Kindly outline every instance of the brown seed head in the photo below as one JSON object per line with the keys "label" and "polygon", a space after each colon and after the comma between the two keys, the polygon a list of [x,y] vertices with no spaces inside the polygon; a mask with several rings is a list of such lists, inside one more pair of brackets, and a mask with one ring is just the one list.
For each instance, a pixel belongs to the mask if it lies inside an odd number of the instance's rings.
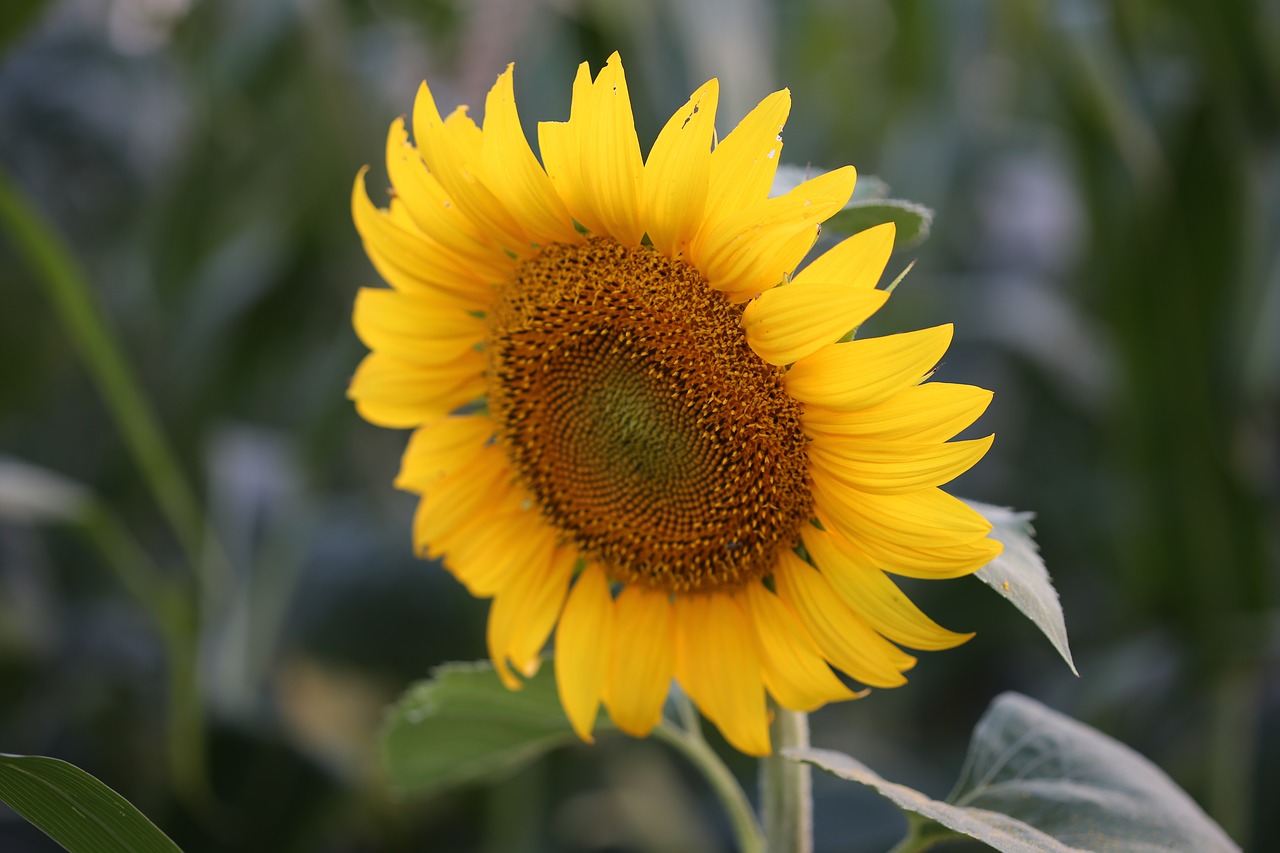
{"label": "brown seed head", "polygon": [[674,591],[705,590],[736,586],[771,572],[781,549],[793,547],[812,508],[799,404],[784,392],[781,369],[765,363],[750,348],[738,324],[742,310],[711,289],[691,265],[667,259],[648,247],[628,248],[599,237],[579,246],[553,245],[525,262],[499,295],[490,323],[490,405],[504,446],[522,482],[534,495],[544,516],[588,557],[601,562],[616,580]]}

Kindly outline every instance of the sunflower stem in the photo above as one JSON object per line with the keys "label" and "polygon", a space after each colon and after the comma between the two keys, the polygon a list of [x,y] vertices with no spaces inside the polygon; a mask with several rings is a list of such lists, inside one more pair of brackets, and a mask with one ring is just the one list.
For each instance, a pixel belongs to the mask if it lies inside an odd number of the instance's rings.
{"label": "sunflower stem", "polygon": [[726,810],[739,850],[743,853],[766,853],[765,839],[755,813],[745,792],[733,774],[703,737],[696,723],[691,732],[664,719],[654,730],[653,734],[679,751],[702,773]]}
{"label": "sunflower stem", "polygon": [[773,753],[761,760],[761,797],[765,835],[770,853],[812,853],[813,841],[811,771],[810,765],[786,757],[781,752],[789,747],[804,748],[809,747],[809,731],[807,714],[775,706],[771,732]]}

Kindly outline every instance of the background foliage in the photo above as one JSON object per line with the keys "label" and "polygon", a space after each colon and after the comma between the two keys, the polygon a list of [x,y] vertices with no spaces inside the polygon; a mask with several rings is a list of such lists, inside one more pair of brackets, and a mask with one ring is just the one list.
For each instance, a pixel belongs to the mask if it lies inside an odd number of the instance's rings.
{"label": "background foliage", "polygon": [[[385,129],[427,77],[441,104],[480,104],[495,75],[512,59],[523,120],[565,118],[574,66],[623,50],[643,145],[707,76],[722,78],[722,134],[763,95],[785,84],[794,94],[785,159],[824,168],[849,162],[937,212],[929,241],[896,255],[889,274],[919,260],[875,325],[884,332],[955,320],[958,340],[938,377],[995,388],[997,401],[979,426],[999,434],[993,451],[954,488],[966,497],[1037,510],[1039,539],[1063,600],[1081,679],[1074,679],[1036,630],[976,580],[911,588],[940,623],[979,635],[959,651],[924,656],[908,687],[815,714],[813,740],[941,798],[982,708],[1001,690],[1018,689],[1103,730],[1155,760],[1248,850],[1279,843],[1280,713],[1280,532],[1280,53],[1280,7],[1274,0],[1038,3],[1027,0],[664,0],[477,0],[24,0],[0,5],[0,168],[67,241],[154,408],[219,544],[191,565],[45,292],[9,235],[0,234],[0,454],[71,478],[169,580],[201,579],[195,643],[211,793],[174,783],[169,737],[170,643],[120,581],[100,530],[34,523],[31,480],[7,470],[0,487],[0,752],[54,755],[82,766],[125,795],[189,851],[705,850],[728,844],[723,820],[688,768],[656,744],[606,737],[598,748],[572,747],[500,784],[421,802],[394,803],[379,778],[374,737],[384,705],[440,661],[483,657],[485,604],[409,552],[410,499],[389,487],[406,436],[362,424],[341,393],[362,352],[348,321],[356,287],[376,282],[348,218],[349,181],[365,162],[379,188]],[[819,850],[886,850],[903,831],[902,817],[872,794],[817,779]],[[4,811],[0,848],[47,851],[52,843]]]}

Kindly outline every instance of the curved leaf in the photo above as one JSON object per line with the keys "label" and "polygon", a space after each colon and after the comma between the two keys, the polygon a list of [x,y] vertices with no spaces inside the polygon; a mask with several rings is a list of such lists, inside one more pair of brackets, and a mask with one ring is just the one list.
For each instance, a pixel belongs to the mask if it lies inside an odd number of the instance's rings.
{"label": "curved leaf", "polygon": [[[873,175],[859,175],[851,198],[845,206],[822,225],[824,232],[847,235],[856,233],[892,221],[896,228],[895,249],[908,248],[921,242],[928,237],[934,216],[933,210],[921,204],[906,200],[888,198],[889,187],[883,180]],[[770,194],[774,196],[782,195],[810,179],[825,174],[827,170],[781,163],[777,170]]]}
{"label": "curved leaf", "polygon": [[842,753],[817,749],[787,750],[788,757],[809,762],[842,778],[873,787],[899,807],[1006,853],[1082,853],[1102,850],[1117,853],[1238,853],[1239,848],[1203,811],[1156,766],[1130,748],[1085,725],[1019,694],[1007,693],[997,698],[976,727],[960,782],[946,801],[939,801],[909,787],[884,780],[860,762]]}
{"label": "curved leaf", "polygon": [[49,757],[0,754],[0,798],[11,808],[71,853],[182,853],[175,844],[130,803],[98,779],[69,763]]}
{"label": "curved leaf", "polygon": [[511,772],[554,748],[577,740],[560,705],[552,669],[546,665],[518,691],[506,690],[489,663],[448,663],[436,669],[431,678],[413,685],[390,710],[381,735],[383,765],[393,788],[402,794],[425,794]]}
{"label": "curved leaf", "polygon": [[1013,815],[1064,842],[1088,850],[1104,849],[1137,853],[1180,851],[1203,853],[1238,850],[1237,846],[1162,770],[1136,751],[1088,726],[1018,693],[999,695],[977,725],[959,784],[948,800],[962,806],[988,809]]}
{"label": "curved leaf", "polygon": [[986,518],[994,526],[990,536],[1004,544],[1004,552],[991,563],[976,572],[977,577],[1012,603],[1042,631],[1075,674],[1079,675],[1071,656],[1061,603],[1033,537],[1034,530],[1031,523],[1035,513],[1022,512],[966,499],[967,504]]}
{"label": "curved leaf", "polygon": [[862,200],[853,199],[841,210],[824,223],[823,228],[837,234],[853,234],[887,222],[894,222],[896,231],[895,250],[911,247],[924,241],[929,236],[934,214],[932,209],[912,201],[885,198]]}

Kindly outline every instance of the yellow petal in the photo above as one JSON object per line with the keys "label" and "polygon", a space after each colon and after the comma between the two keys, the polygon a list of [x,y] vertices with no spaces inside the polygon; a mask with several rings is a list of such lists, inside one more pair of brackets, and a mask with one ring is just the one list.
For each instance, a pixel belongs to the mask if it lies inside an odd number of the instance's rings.
{"label": "yellow petal", "polygon": [[445,132],[453,141],[455,150],[461,153],[464,162],[471,165],[478,161],[484,147],[484,135],[469,114],[469,107],[460,105],[444,119]]}
{"label": "yellow petal", "polygon": [[871,629],[844,603],[820,572],[791,552],[784,552],[774,575],[779,597],[791,607],[827,659],[834,665],[862,683],[875,687],[895,687],[907,682],[901,672],[914,665],[914,660]]}
{"label": "yellow petal", "polygon": [[811,473],[816,507],[834,522],[836,530],[850,540],[863,544],[877,540],[887,540],[926,551],[934,547],[961,544],[982,539],[991,529],[991,523],[965,503],[936,488],[929,488],[916,492],[894,495],[869,494],[851,491],[829,476],[821,468],[812,468]]}
{"label": "yellow petal", "polygon": [[471,463],[437,479],[424,494],[414,518],[414,537],[419,553],[432,558],[440,557],[449,543],[449,536],[472,521],[473,517],[492,514],[494,506],[508,493],[511,476],[509,465],[500,449],[490,446],[474,458]]}
{"label": "yellow petal", "polygon": [[689,258],[714,288],[731,293],[757,295],[779,283],[794,270],[816,240],[819,225],[844,206],[853,192],[857,172],[851,167],[844,167],[807,181],[786,194],[730,215],[718,221],[708,220],[689,246]]}
{"label": "yellow petal", "polygon": [[788,234],[782,233],[781,228],[775,232],[775,239],[762,238],[756,257],[737,278],[725,280],[724,296],[732,303],[736,304],[754,299],[766,291],[785,281],[787,276],[812,248],[816,241],[820,228],[816,227],[802,227]]}
{"label": "yellow petal", "polygon": [[583,143],[578,153],[582,160],[581,175],[586,204],[594,210],[605,231],[623,246],[638,246],[644,231],[640,213],[640,194],[643,177],[643,165],[624,73],[619,55],[614,52],[592,85]]}
{"label": "yellow petal", "polygon": [[453,249],[441,242],[436,235],[422,231],[414,221],[403,198],[393,194],[390,198],[388,207],[383,211],[386,221],[401,231],[414,234],[419,241],[431,247],[433,262],[437,268],[424,273],[416,268],[410,272],[435,282],[434,286],[443,290],[461,288],[456,279],[462,279],[473,288],[477,282],[481,293],[488,293],[493,285],[505,282],[510,276],[514,262],[510,255],[497,246],[490,246],[484,253],[468,255]]}
{"label": "yellow petal", "polygon": [[568,597],[556,633],[555,658],[556,680],[561,703],[574,730],[581,739],[589,743],[593,742],[592,729],[597,717],[610,662],[614,606],[608,580],[603,570],[597,565],[588,565],[579,576]]}
{"label": "yellow petal", "polygon": [[758,631],[765,685],[781,706],[800,711],[811,711],[829,702],[851,699],[858,696],[841,682],[830,669],[820,650],[793,612],[774,594],[757,582],[746,585],[746,600],[751,618]]}
{"label": "yellow petal", "polygon": [[781,135],[791,104],[789,91],[784,89],[767,96],[742,120],[736,128],[715,147],[711,157],[706,214],[709,222],[715,222],[759,204],[767,198],[773,182],[783,145]]}
{"label": "yellow petal", "polygon": [[894,223],[888,222],[850,236],[817,258],[794,276],[793,283],[816,282],[839,282],[857,290],[870,290],[875,287],[886,266],[892,251],[896,230]]}
{"label": "yellow petal", "polygon": [[513,636],[509,652],[511,663],[526,677],[532,677],[540,667],[542,652],[563,608],[571,580],[581,563],[577,549],[570,545],[562,545],[551,552],[550,570],[545,580],[545,589],[535,586],[533,590],[521,592],[530,603],[520,606],[524,616]]}
{"label": "yellow petal", "polygon": [[906,388],[880,403],[868,408],[846,412],[840,412],[807,406],[803,415],[803,428],[811,438],[861,439],[906,441],[924,443],[946,441],[974,422],[986,409],[992,398],[992,392],[970,385],[930,382]]}
{"label": "yellow petal", "polygon": [[631,585],[622,590],[615,602],[612,660],[607,678],[605,700],[611,718],[620,730],[635,737],[645,737],[661,719],[662,708],[668,694],[674,666],[674,624],[672,608],[667,593]]}
{"label": "yellow petal", "polygon": [[767,362],[777,365],[791,364],[812,354],[824,346],[836,343],[843,335],[863,322],[880,308],[888,298],[887,292],[876,290],[858,290],[841,283],[814,282],[804,283],[794,281],[787,285],[775,287],[766,291],[747,305],[740,321],[752,350]]}
{"label": "yellow petal", "polygon": [[452,363],[430,368],[396,359],[386,354],[375,351],[366,356],[357,369],[348,389],[348,396],[365,419],[379,426],[398,428],[416,427],[450,412],[484,394],[487,387],[483,374],[484,366],[483,353],[468,351]]}
{"label": "yellow petal", "polygon": [[977,463],[991,446],[994,436],[985,438],[947,443],[923,444],[892,441],[853,441],[821,437],[810,442],[806,452],[812,464],[845,485],[863,492],[885,495],[903,494],[941,485],[950,481]]}
{"label": "yellow petal", "polygon": [[511,670],[511,665],[527,678],[536,673],[539,655],[560,613],[577,557],[571,549],[559,549],[552,552],[531,553],[525,566],[511,575],[510,582],[494,597],[489,616],[487,636],[490,656],[501,679],[508,689],[520,689],[523,685]]}
{"label": "yellow petal", "polygon": [[1002,545],[989,537],[958,544],[931,544],[925,547],[905,544],[894,539],[862,534],[856,523],[842,521],[842,515],[830,513],[822,504],[815,505],[815,515],[825,528],[836,532],[866,554],[869,560],[887,572],[898,575],[933,580],[953,578],[968,575],[990,562],[1002,552]]}
{"label": "yellow petal", "polygon": [[872,406],[917,383],[936,365],[950,344],[954,327],[948,324],[928,329],[881,337],[855,340],[825,347],[798,362],[785,374],[784,381],[788,393],[802,402],[837,411],[849,411]]}
{"label": "yellow petal", "polygon": [[444,567],[461,582],[472,596],[482,598],[495,596],[507,585],[514,574],[527,568],[528,554],[552,551],[556,545],[556,532],[535,511],[521,510],[489,511],[490,503],[507,504],[510,499],[500,494],[501,483],[490,492],[486,501],[471,514],[437,539],[438,548],[433,549],[441,557]]}
{"label": "yellow petal", "polygon": [[676,600],[677,624],[677,671],[681,684],[706,717],[714,722],[728,741],[740,751],[757,757],[771,753],[766,703],[758,639],[739,596],[725,593],[679,595]]}
{"label": "yellow petal", "polygon": [[512,252],[519,253],[527,251],[529,240],[522,226],[479,179],[478,175],[483,166],[483,136],[467,116],[465,107],[461,107],[443,121],[430,89],[424,81],[420,86],[413,110],[413,131],[421,157],[457,207],[488,237]]}
{"label": "yellow petal", "polygon": [[395,191],[395,197],[417,228],[472,265],[488,265],[505,260],[500,250],[458,209],[439,182],[428,170],[417,150],[409,141],[404,119],[400,117],[391,124],[386,147],[386,162],[388,174]]}
{"label": "yellow petal", "polygon": [[396,488],[421,494],[442,477],[472,463],[484,450],[495,431],[495,425],[489,417],[484,415],[455,415],[441,418],[425,425],[413,432],[402,458],[400,472],[394,483]]}
{"label": "yellow petal", "polygon": [[702,222],[706,200],[719,82],[713,79],[696,91],[685,105],[672,116],[656,140],[644,168],[643,203],[644,217],[651,243],[662,254],[674,258],[681,253]]}
{"label": "yellow petal", "polygon": [[872,628],[894,642],[914,649],[936,650],[954,647],[970,639],[974,635],[954,633],[938,625],[921,611],[887,576],[852,545],[837,535],[806,524],[801,533],[806,550],[842,600]]}
{"label": "yellow petal", "polygon": [[523,227],[527,238],[536,243],[577,242],[581,239],[575,230],[568,210],[553,188],[551,181],[531,150],[520,124],[513,91],[513,65],[509,65],[488,94],[485,108],[483,158],[485,184]]}
{"label": "yellow petal", "polygon": [[586,117],[590,112],[592,83],[589,67],[585,62],[579,65],[573,85],[570,119],[566,122],[541,122],[538,126],[539,148],[544,166],[554,188],[576,221],[592,233],[604,235],[605,229],[596,210],[589,200],[583,175],[583,159],[580,153],[585,142],[586,132]]}
{"label": "yellow petal", "polygon": [[427,302],[393,290],[362,288],[358,293],[354,309],[353,323],[358,336],[370,349],[382,351],[404,361],[430,366],[449,362],[481,344],[488,331],[484,321],[461,309],[432,306]]}
{"label": "yellow petal", "polygon": [[475,271],[415,227],[411,229],[399,222],[387,211],[376,209],[368,198],[362,169],[354,182],[352,198],[352,215],[368,257],[384,280],[399,291],[441,293],[471,307],[483,307],[489,300],[490,287]]}

